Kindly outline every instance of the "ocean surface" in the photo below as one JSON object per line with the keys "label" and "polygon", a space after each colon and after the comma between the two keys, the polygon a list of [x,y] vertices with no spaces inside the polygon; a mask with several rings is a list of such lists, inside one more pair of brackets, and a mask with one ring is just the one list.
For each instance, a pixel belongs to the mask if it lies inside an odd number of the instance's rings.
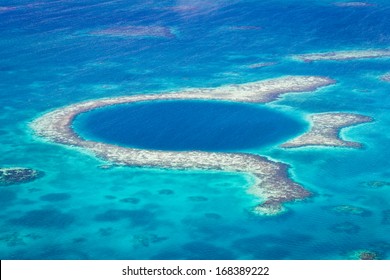
{"label": "ocean surface", "polygon": [[[123,1],[119,0],[50,1],[2,0],[0,7],[0,167],[25,167],[43,171],[46,175],[29,183],[0,187],[0,259],[349,259],[356,250],[372,250],[382,259],[390,259],[390,113],[390,83],[379,78],[390,70],[389,58],[304,63],[291,59],[292,55],[315,52],[374,49],[388,49],[390,45],[390,3],[386,0],[371,0],[372,5],[363,7],[338,6],[329,1],[268,0],[264,1],[236,0]],[[222,133],[232,141],[223,146],[214,141],[218,134],[209,133],[219,126],[217,112],[227,115],[228,105],[203,102],[182,113],[167,109],[189,106],[190,102],[136,106],[138,110],[145,110],[135,118],[155,122],[149,130],[134,118],[124,124],[140,129],[141,136],[122,144],[159,149],[164,141],[144,142],[145,133],[153,141],[153,131],[163,133],[170,149],[235,150],[261,155],[291,165],[289,176],[314,194],[310,199],[287,204],[288,213],[273,217],[254,215],[251,209],[261,201],[247,192],[254,179],[248,175],[213,170],[187,171],[114,166],[80,149],[54,144],[35,136],[29,125],[32,120],[56,108],[91,99],[139,94],[156,94],[189,88],[212,87],[251,82],[286,75],[323,75],[335,79],[337,84],[309,93],[287,94],[277,101],[254,108],[235,108],[241,120],[247,112],[251,117],[258,109],[262,116],[272,117],[280,137],[254,146],[251,135],[269,137],[269,127],[260,132],[252,129],[263,120],[255,117],[243,125],[245,135],[236,135],[234,119],[219,118],[226,128]],[[343,138],[364,143],[364,149],[313,147],[286,150],[279,147],[281,141],[307,128],[306,115],[323,112],[351,112],[373,117],[375,122],[346,129],[341,132]],[[112,128],[106,139],[118,143],[115,137],[126,109],[117,107],[88,113],[79,117],[79,129],[91,137],[103,138],[95,132],[104,126],[105,116],[111,116],[105,130]],[[167,120],[178,121],[175,116],[186,116],[185,122],[171,127],[160,117],[165,109]],[[180,126],[189,128],[177,144],[168,135],[181,132]],[[296,124],[296,130],[290,125],[283,130],[283,122]],[[355,207],[356,211],[345,211],[345,206]],[[202,116],[215,118],[208,123]],[[193,135],[198,129],[201,137]]]}

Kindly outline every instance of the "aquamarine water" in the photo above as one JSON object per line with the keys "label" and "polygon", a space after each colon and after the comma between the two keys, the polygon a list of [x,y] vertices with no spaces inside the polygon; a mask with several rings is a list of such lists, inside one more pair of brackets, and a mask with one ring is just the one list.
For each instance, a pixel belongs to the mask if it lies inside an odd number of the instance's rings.
{"label": "aquamarine water", "polygon": [[[379,80],[380,76],[390,71],[389,59],[373,59],[349,61],[304,63],[290,59],[291,55],[308,52],[379,48],[390,48],[390,4],[386,1],[372,0],[373,7],[336,7],[329,1],[270,0],[266,1],[235,0],[231,1],[182,0],[178,1],[41,1],[13,0],[0,3],[0,155],[0,165],[29,167],[44,171],[45,176],[34,182],[0,188],[0,259],[347,259],[351,251],[363,249],[375,251],[384,259],[390,259],[389,212],[390,186],[371,187],[373,181],[390,182],[389,133],[390,83]],[[326,75],[336,80],[337,84],[312,93],[289,94],[267,106],[302,121],[310,113],[342,111],[370,115],[376,122],[343,130],[342,135],[347,139],[362,142],[365,149],[307,148],[284,150],[273,144],[245,150],[291,165],[290,176],[314,194],[309,200],[288,204],[288,213],[275,217],[264,217],[253,215],[250,209],[260,201],[246,192],[253,179],[247,175],[215,171],[181,171],[125,167],[101,168],[108,164],[79,149],[48,143],[35,136],[28,125],[33,119],[53,109],[89,99],[138,94],[156,94],[185,88],[218,86],[227,84],[251,82],[285,75]],[[174,36],[115,36],[93,35],[93,31],[122,26],[162,26],[170,29]],[[364,214],[340,213],[333,209],[341,204],[364,208]],[[277,64],[258,68],[249,65],[271,61]]]}
{"label": "aquamarine water", "polygon": [[79,115],[73,124],[75,131],[85,139],[108,143],[135,148],[159,150],[182,151],[198,150],[207,151],[241,151],[248,149],[278,144],[302,133],[308,125],[276,110],[271,110],[264,106],[229,102],[201,101],[188,100],[184,101],[155,101],[113,106],[98,109]]}

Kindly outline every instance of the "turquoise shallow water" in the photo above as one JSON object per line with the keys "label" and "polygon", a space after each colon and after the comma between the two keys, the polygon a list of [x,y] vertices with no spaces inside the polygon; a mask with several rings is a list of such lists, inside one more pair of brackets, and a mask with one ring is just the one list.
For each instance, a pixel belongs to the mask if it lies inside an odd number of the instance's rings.
{"label": "turquoise shallow water", "polygon": [[[390,43],[389,4],[385,1],[370,1],[377,6],[341,8],[331,5],[331,1],[220,1],[82,1],[19,1],[2,1],[0,8],[0,102],[2,113],[0,117],[0,165],[29,167],[44,171],[45,176],[34,182],[0,188],[0,258],[5,259],[347,259],[351,251],[362,249],[375,251],[384,259],[390,259],[389,217],[390,186],[370,187],[372,181],[389,182],[389,132],[390,83],[380,81],[378,77],[390,71],[389,59],[304,63],[291,60],[290,55],[307,52],[375,48],[388,48]],[[312,93],[289,94],[267,106],[302,120],[310,113],[337,111],[353,112],[372,116],[376,122],[348,129],[342,132],[344,138],[365,143],[362,150],[315,148],[284,150],[275,145],[252,147],[247,150],[291,165],[290,176],[315,194],[310,200],[288,204],[288,213],[277,217],[258,217],[249,212],[260,201],[246,192],[253,179],[249,176],[216,171],[181,171],[123,167],[100,168],[108,164],[80,150],[48,143],[34,136],[28,125],[31,120],[52,109],[88,99],[135,94],[151,94],[193,87],[206,87],[255,81],[285,75],[326,75],[336,80],[337,84]],[[118,26],[152,26],[168,27],[174,36],[91,36],[90,32]],[[339,213],[333,207],[349,205],[361,208],[361,214]],[[249,65],[271,61],[277,64],[255,69]]]}

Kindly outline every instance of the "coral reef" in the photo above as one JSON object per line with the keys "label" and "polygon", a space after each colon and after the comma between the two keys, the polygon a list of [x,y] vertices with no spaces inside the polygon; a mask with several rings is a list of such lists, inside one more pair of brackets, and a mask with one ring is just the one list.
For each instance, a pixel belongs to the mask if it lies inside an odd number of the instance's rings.
{"label": "coral reef", "polygon": [[41,171],[36,170],[28,168],[16,167],[12,167],[10,168],[0,168],[0,186],[5,186],[9,185],[27,183],[35,180],[44,175],[45,174]]}
{"label": "coral reef", "polygon": [[339,135],[340,130],[343,128],[373,121],[373,119],[369,117],[357,114],[341,113],[323,113],[321,114],[314,114],[309,117],[311,123],[311,127],[309,131],[302,135],[281,145],[284,148],[292,148],[308,146],[323,146],[340,147],[361,148],[362,144],[355,142],[342,140]]}
{"label": "coral reef", "polygon": [[342,51],[328,52],[320,53],[302,54],[293,56],[294,59],[300,60],[305,62],[324,61],[341,61],[359,59],[381,58],[390,57],[390,50],[386,49],[382,49],[380,50],[360,50]]}
{"label": "coral reef", "polygon": [[355,251],[354,251],[349,254],[348,254],[350,259],[357,260],[378,260],[379,258],[379,254],[376,252],[368,250],[357,250]]}
{"label": "coral reef", "polygon": [[388,73],[384,74],[382,77],[381,75],[381,80],[388,82],[390,82],[390,73]]}

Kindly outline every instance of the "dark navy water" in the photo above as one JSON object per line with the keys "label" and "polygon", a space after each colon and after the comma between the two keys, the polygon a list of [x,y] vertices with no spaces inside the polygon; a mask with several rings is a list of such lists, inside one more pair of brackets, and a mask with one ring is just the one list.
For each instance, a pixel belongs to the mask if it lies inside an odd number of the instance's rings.
{"label": "dark navy water", "polygon": [[[373,250],[383,259],[390,259],[390,161],[389,136],[390,118],[390,83],[382,81],[378,77],[390,71],[390,59],[373,59],[349,61],[304,63],[290,59],[292,55],[309,52],[380,48],[390,48],[390,4],[388,0],[370,0],[371,7],[336,7],[331,0],[225,0],[84,0],[2,0],[0,7],[0,166],[19,166],[42,170],[46,175],[30,183],[0,187],[0,259],[348,259],[355,250]],[[138,94],[156,94],[190,88],[209,87],[258,81],[286,75],[324,75],[336,80],[338,84],[312,93],[287,94],[269,106],[275,114],[303,120],[308,114],[326,112],[351,112],[369,115],[375,119],[375,123],[354,127],[341,133],[346,139],[363,142],[363,150],[322,148],[280,149],[276,140],[264,146],[244,146],[254,138],[246,137],[232,149],[265,156],[290,165],[290,176],[315,195],[309,200],[287,204],[288,213],[277,217],[255,216],[250,210],[261,201],[246,192],[253,179],[246,175],[216,171],[178,171],[114,166],[78,149],[51,144],[35,136],[29,127],[30,120],[56,108],[87,100]],[[193,119],[183,143],[187,143],[194,123],[205,133],[210,132],[218,117],[205,126],[202,118]],[[165,133],[163,141],[180,131],[163,122],[157,131]],[[144,120],[159,121],[160,110],[154,110],[144,107],[150,116]],[[343,205],[357,207],[360,212],[336,211]],[[231,130],[233,119],[228,117],[222,123]],[[256,68],[252,64],[271,63],[275,64]],[[117,132],[119,120],[115,120],[112,130]],[[239,137],[229,130],[225,137]],[[89,115],[103,114],[105,110],[97,110]],[[256,135],[260,131],[245,130]],[[234,108],[243,114],[246,109]]]}
{"label": "dark navy water", "polygon": [[145,102],[137,104],[118,105],[85,113],[79,116],[74,124],[77,133],[89,140],[93,139],[99,141],[131,147],[160,150],[193,150],[216,151],[229,151],[256,148],[279,143],[303,132],[305,127],[302,121],[292,118],[284,113],[269,109],[263,106],[248,105],[239,103],[200,101],[161,101],[157,102]]}

